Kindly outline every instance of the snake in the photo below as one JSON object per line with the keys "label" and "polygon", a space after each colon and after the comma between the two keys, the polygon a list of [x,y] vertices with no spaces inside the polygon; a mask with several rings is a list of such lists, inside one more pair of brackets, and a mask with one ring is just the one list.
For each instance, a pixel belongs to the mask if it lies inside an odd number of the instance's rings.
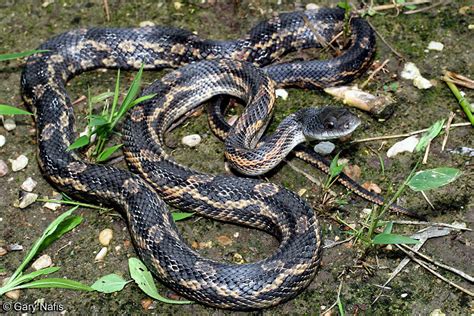
{"label": "snake", "polygon": [[[375,51],[375,39],[373,31],[363,19],[354,17],[350,20],[351,34],[350,46],[340,55],[327,60],[303,60],[292,62],[279,62],[283,55],[311,47],[325,47],[344,27],[344,9],[320,9],[282,13],[259,23],[240,39],[228,41],[203,39],[191,32],[177,28],[159,26],[138,28],[84,28],[69,31],[51,38],[38,47],[41,51],[29,57],[21,76],[22,98],[34,113],[38,143],[38,162],[44,176],[58,189],[77,198],[108,205],[120,211],[126,219],[133,243],[139,256],[156,277],[176,292],[197,302],[214,307],[236,310],[252,310],[270,307],[292,299],[308,286],[316,274],[322,255],[321,228],[312,208],[301,197],[282,186],[252,178],[218,174],[213,175],[193,170],[176,162],[166,150],[164,143],[165,134],[173,122],[212,97],[224,94],[239,98],[247,105],[234,130],[223,123],[223,116],[215,115],[214,126],[225,126],[226,148],[239,148],[225,155],[241,158],[251,164],[251,150],[261,151],[255,156],[269,160],[268,153],[277,149],[302,146],[294,141],[289,145],[283,145],[282,139],[329,137],[337,137],[353,131],[360,121],[348,111],[331,107],[301,110],[280,123],[283,131],[260,141],[273,109],[275,86],[293,86],[316,88],[348,82],[363,73],[370,64]],[[78,150],[68,150],[75,138],[75,120],[71,100],[66,90],[67,81],[83,72],[99,68],[140,69],[178,68],[151,84],[142,94],[155,96],[134,107],[123,124],[124,155],[130,170],[86,161]],[[237,264],[206,259],[186,243],[173,220],[167,204],[213,219],[252,227],[269,233],[279,241],[279,247],[269,257],[257,262]],[[302,123],[309,123],[316,131],[310,132]],[[361,187],[351,182],[352,189]]]}

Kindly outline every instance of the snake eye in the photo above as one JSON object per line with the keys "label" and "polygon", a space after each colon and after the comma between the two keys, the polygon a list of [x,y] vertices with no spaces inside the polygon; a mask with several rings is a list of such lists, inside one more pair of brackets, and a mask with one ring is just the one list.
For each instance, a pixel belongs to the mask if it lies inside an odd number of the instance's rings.
{"label": "snake eye", "polygon": [[327,122],[326,123],[326,128],[328,129],[332,129],[336,126],[335,125],[334,121],[330,120]]}

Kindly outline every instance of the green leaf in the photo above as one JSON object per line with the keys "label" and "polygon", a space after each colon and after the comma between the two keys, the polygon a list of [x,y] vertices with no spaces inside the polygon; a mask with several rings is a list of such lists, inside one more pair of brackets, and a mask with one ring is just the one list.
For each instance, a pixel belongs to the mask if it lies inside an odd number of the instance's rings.
{"label": "green leaf", "polygon": [[82,222],[83,218],[84,217],[73,215],[72,215],[62,221],[52,233],[46,237],[41,245],[37,251],[41,251],[47,247],[56,240],[58,240],[61,236],[70,231],[80,224]]}
{"label": "green leaf", "polygon": [[332,160],[330,166],[330,174],[331,178],[334,178],[340,174],[345,166],[345,164],[343,164],[339,165],[338,162],[339,156],[339,152]]}
{"label": "green leaf", "polygon": [[150,273],[146,267],[139,259],[135,258],[129,258],[129,266],[130,274],[140,288],[144,292],[151,297],[164,303],[175,304],[188,304],[193,303],[190,301],[182,301],[172,300],[161,296],[158,292],[151,273]]}
{"label": "green leaf", "polygon": [[172,212],[172,217],[174,221],[178,221],[183,220],[187,218],[191,217],[195,214],[194,213],[180,212]]}
{"label": "green leaf", "polygon": [[27,111],[11,106],[3,104],[0,104],[0,115],[33,115],[33,113]]}
{"label": "green leaf", "polygon": [[441,168],[430,169],[417,172],[410,180],[407,185],[413,190],[416,191],[424,191],[437,188],[445,185],[457,179],[461,175],[461,171],[455,168],[443,167],[439,167]]}
{"label": "green leaf", "polygon": [[389,233],[391,234],[382,233],[375,236],[374,237],[372,243],[375,244],[418,244],[419,242],[418,240],[408,237],[400,235],[394,234]]}
{"label": "green leaf", "polygon": [[393,222],[391,221],[387,223],[384,229],[383,234],[390,234],[393,228]]}
{"label": "green leaf", "polygon": [[125,98],[122,103],[117,113],[112,113],[112,114],[114,118],[112,125],[113,128],[117,123],[124,115],[128,109],[129,109],[132,102],[136,97],[139,91],[142,74],[144,65],[142,64],[141,68],[135,76]]}
{"label": "green leaf", "polygon": [[114,93],[112,92],[105,92],[98,95],[94,96],[90,98],[90,101],[92,104],[99,103],[109,98],[114,96]]}
{"label": "green leaf", "polygon": [[91,119],[89,123],[89,126],[93,127],[96,126],[100,126],[104,125],[109,124],[109,123],[105,117],[100,115],[91,115]]}
{"label": "green leaf", "polygon": [[76,281],[60,278],[46,278],[42,279],[28,283],[17,286],[15,289],[30,288],[60,288],[73,290],[90,291],[95,290],[88,286]]}
{"label": "green leaf", "polygon": [[106,293],[110,293],[119,291],[123,289],[124,287],[129,281],[124,280],[122,277],[116,274],[110,274],[100,278],[93,284],[92,284],[91,288],[99,292]]}
{"label": "green leaf", "polygon": [[415,5],[408,5],[404,7],[408,8],[406,9],[413,10],[417,8],[417,6]]}
{"label": "green leaf", "polygon": [[348,1],[341,1],[337,3],[337,6],[345,10],[346,10],[346,11],[351,9],[350,4],[349,5]]}
{"label": "green leaf", "polygon": [[104,150],[98,155],[97,162],[101,162],[106,160],[116,151],[121,147],[123,146],[123,144],[119,144],[107,148]]}
{"label": "green leaf", "polygon": [[17,284],[28,282],[33,279],[41,275],[44,275],[53,273],[61,269],[58,267],[47,267],[49,268],[44,268],[30,273],[25,275],[20,276],[22,277],[17,278],[16,283],[19,283]]}
{"label": "green leaf", "polygon": [[423,151],[427,147],[428,143],[438,135],[442,129],[445,120],[443,119],[434,123],[423,135],[417,145],[415,149],[416,152]]}
{"label": "green leaf", "polygon": [[75,140],[67,149],[67,151],[68,151],[86,146],[89,144],[90,140],[88,135],[83,135]]}
{"label": "green leaf", "polygon": [[0,61],[3,61],[15,59],[26,57],[34,54],[37,53],[47,52],[49,50],[29,50],[31,51],[26,51],[17,53],[5,54],[0,54]]}

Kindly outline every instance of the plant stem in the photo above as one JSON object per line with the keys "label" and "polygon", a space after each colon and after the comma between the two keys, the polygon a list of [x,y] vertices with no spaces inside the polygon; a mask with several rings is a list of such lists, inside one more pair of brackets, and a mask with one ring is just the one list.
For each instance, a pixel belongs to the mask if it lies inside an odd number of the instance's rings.
{"label": "plant stem", "polygon": [[446,73],[443,79],[457,99],[459,104],[463,110],[470,122],[473,127],[474,125],[474,116],[471,111],[469,102],[463,97],[458,89],[454,83],[453,83],[448,79]]}

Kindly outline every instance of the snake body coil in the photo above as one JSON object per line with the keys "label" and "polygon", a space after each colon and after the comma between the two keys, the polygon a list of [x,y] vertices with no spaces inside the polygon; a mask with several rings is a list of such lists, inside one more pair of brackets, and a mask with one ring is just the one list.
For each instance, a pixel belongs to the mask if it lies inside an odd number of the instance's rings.
{"label": "snake body coil", "polygon": [[[49,51],[31,56],[22,75],[23,97],[35,112],[38,135],[39,164],[45,176],[63,191],[81,198],[107,204],[121,210],[128,221],[130,232],[139,255],[155,274],[176,291],[196,301],[217,307],[245,310],[268,307],[292,298],[309,284],[315,273],[321,257],[321,236],[318,222],[311,207],[295,194],[280,186],[251,179],[199,173],[174,162],[163,149],[163,138],[167,127],[187,111],[216,94],[229,94],[255,105],[272,98],[273,79],[277,84],[319,87],[351,80],[368,66],[374,51],[374,37],[370,28],[362,19],[353,19],[351,23],[353,37],[351,47],[341,56],[325,61],[305,61],[289,64],[268,65],[286,53],[329,42],[342,27],[344,12],[338,8],[282,14],[258,25],[242,39],[234,41],[218,41],[204,40],[185,30],[158,27],[137,29],[79,29],[56,36],[39,47]],[[124,126],[125,156],[132,170],[141,173],[142,177],[124,170],[83,161],[78,152],[66,150],[74,139],[74,119],[72,105],[65,88],[67,80],[84,71],[103,67],[127,69],[137,69],[143,64],[146,70],[189,65],[167,75],[144,92],[157,94],[154,99],[138,106],[129,116]],[[279,248],[267,259],[255,263],[236,265],[205,259],[187,245],[180,235],[163,200],[176,207],[193,211],[207,217],[251,226],[269,232],[281,242]],[[263,71],[252,66],[248,62],[261,66],[269,65]]]}

